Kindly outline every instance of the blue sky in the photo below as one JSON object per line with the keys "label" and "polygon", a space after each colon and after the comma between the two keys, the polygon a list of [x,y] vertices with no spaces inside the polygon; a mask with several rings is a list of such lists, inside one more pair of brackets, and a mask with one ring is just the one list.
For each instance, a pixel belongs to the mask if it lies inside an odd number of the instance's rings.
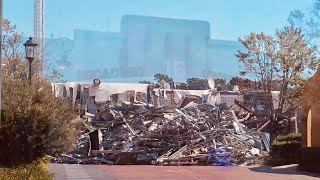
{"label": "blue sky", "polygon": [[[47,36],[54,35],[54,37],[68,37],[72,39],[73,29],[83,29],[105,31],[114,31],[116,32],[120,30],[120,19],[123,14],[132,14],[163,17],[202,20],[209,21],[211,25],[211,37],[216,39],[235,40],[251,32],[263,32],[273,34],[276,28],[280,28],[287,24],[287,18],[291,10],[295,9],[306,9],[312,6],[313,0],[217,0],[88,0],[47,0],[46,10],[47,18]],[[33,0],[4,0],[4,17],[10,20],[17,25],[19,31],[28,36],[33,34]]]}

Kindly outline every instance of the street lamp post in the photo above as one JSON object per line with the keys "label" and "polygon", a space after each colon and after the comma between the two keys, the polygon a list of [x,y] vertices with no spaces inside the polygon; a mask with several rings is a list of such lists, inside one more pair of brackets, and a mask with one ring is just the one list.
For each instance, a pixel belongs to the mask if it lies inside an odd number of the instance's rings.
{"label": "street lamp post", "polygon": [[32,79],[32,63],[35,58],[35,51],[37,44],[33,42],[32,37],[30,37],[23,45],[25,46],[26,58],[29,62],[29,85],[31,85]]}
{"label": "street lamp post", "polygon": [[[23,44],[25,47],[26,59],[28,60],[29,64],[29,84],[31,87],[32,81],[32,63],[35,58],[35,51],[37,44],[32,41],[32,37],[31,37]],[[31,162],[33,159],[33,150],[32,145],[31,143],[27,143],[27,160]],[[32,133],[31,136],[32,138]]]}

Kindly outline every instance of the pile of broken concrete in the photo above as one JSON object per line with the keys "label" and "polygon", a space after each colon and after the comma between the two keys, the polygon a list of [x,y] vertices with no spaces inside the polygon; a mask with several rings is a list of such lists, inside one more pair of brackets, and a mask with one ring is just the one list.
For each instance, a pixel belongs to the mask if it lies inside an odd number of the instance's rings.
{"label": "pile of broken concrete", "polygon": [[87,164],[91,163],[100,164],[142,164],[167,165],[250,165],[262,160],[266,154],[270,151],[270,138],[269,134],[248,128],[239,121],[235,112],[231,110],[220,111],[219,108],[208,104],[198,104],[191,102],[182,108],[162,107],[157,108],[151,107],[147,104],[125,104],[110,106],[106,106],[101,109],[99,113],[95,114],[93,120],[88,114],[80,118],[76,121],[78,134],[78,138],[74,146],[74,150],[56,157],[52,158],[54,162],[67,163],[80,163]]}

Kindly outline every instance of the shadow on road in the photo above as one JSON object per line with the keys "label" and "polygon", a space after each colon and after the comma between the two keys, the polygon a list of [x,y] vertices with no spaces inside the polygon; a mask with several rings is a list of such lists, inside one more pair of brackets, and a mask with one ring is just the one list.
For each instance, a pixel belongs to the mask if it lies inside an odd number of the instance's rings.
{"label": "shadow on road", "polygon": [[311,173],[297,170],[297,165],[289,165],[287,166],[272,167],[270,166],[262,166],[249,168],[251,171],[258,172],[266,173],[279,174],[299,175],[304,175],[314,177],[320,177],[320,173]]}

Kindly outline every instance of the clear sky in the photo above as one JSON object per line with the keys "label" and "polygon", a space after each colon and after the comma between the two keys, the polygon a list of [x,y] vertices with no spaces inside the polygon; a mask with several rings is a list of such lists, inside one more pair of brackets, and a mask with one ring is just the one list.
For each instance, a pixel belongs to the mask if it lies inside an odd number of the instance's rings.
{"label": "clear sky", "polygon": [[[295,9],[305,9],[312,6],[313,0],[47,0],[46,6],[47,24],[47,36],[54,35],[54,37],[68,37],[72,39],[73,29],[82,29],[106,31],[106,30],[118,32],[120,29],[120,19],[122,15],[131,14],[188,19],[209,21],[211,25],[211,37],[216,39],[235,40],[251,32],[263,32],[273,34],[276,28],[280,28],[287,24],[287,18],[291,10]],[[19,31],[24,33],[26,36],[33,35],[33,0],[4,0],[4,17],[10,20],[17,25]]]}

